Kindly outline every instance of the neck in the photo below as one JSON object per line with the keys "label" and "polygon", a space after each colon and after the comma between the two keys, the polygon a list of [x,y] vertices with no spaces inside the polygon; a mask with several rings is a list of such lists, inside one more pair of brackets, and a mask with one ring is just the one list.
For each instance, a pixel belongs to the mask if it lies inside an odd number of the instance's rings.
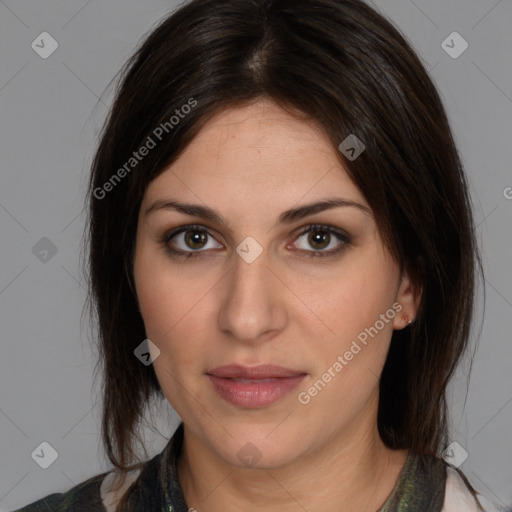
{"label": "neck", "polygon": [[185,426],[182,450],[178,462],[178,475],[185,499],[189,508],[199,511],[218,512],[253,509],[263,512],[279,509],[283,512],[305,510],[321,510],[325,512],[375,512],[381,507],[393,489],[407,458],[407,450],[391,450],[384,445],[378,434],[375,420],[375,428],[352,429],[352,433],[343,430],[324,443],[321,449],[309,454],[298,457],[288,464],[268,469],[240,468],[228,464],[220,458]]}

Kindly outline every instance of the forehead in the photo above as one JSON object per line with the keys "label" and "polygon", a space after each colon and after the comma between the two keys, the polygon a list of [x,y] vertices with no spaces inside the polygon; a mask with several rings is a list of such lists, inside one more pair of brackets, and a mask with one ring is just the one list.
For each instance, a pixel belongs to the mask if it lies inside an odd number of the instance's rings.
{"label": "forehead", "polygon": [[224,110],[207,123],[174,163],[149,184],[144,202],[153,201],[168,193],[183,200],[202,201],[218,209],[225,209],[230,205],[240,208],[260,210],[293,205],[335,195],[365,204],[365,199],[351,180],[344,167],[341,158],[321,128],[313,122],[300,119],[288,113],[272,102],[262,100],[252,105]]}

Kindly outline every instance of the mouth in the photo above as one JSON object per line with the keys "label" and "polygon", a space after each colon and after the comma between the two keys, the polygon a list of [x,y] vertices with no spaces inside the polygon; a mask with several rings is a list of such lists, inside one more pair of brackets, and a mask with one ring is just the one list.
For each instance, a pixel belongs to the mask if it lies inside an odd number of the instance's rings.
{"label": "mouth", "polygon": [[274,365],[261,365],[252,367],[233,364],[219,367],[206,373],[214,389],[223,399],[231,404],[241,408],[262,408],[276,402],[297,387],[307,374],[305,373]]}

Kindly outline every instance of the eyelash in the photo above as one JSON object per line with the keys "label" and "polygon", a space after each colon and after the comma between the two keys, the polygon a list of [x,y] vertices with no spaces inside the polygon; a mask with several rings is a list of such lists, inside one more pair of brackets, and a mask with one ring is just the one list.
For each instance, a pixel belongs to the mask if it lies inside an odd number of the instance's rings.
{"label": "eyelash", "polygon": [[[331,226],[320,224],[309,224],[295,237],[298,238],[312,231],[316,231],[325,232],[335,236],[342,243],[340,247],[336,249],[328,251],[323,251],[319,250],[315,251],[299,250],[299,252],[303,252],[305,257],[314,258],[322,258],[335,256],[344,250],[346,246],[351,244],[352,240],[348,235]],[[196,224],[183,226],[174,229],[163,236],[160,242],[168,252],[172,255],[188,259],[197,257],[201,253],[206,251],[201,250],[191,251],[184,251],[170,247],[169,242],[177,235],[191,231],[199,231],[205,233],[209,236],[211,236],[206,227]]]}

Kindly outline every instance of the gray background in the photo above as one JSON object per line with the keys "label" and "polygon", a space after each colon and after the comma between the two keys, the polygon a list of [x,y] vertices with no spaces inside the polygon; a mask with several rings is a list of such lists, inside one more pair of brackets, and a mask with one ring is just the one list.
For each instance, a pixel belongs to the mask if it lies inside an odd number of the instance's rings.
{"label": "gray background", "polygon": [[[85,218],[83,208],[88,171],[100,127],[113,96],[106,88],[142,36],[164,15],[177,5],[175,1],[79,0],[70,1],[0,0],[0,68],[1,156],[0,219],[2,247],[0,283],[0,313],[2,332],[0,367],[0,509],[14,509],[53,492],[61,492],[95,474],[110,468],[101,448],[99,434],[100,410],[99,379],[92,380],[95,358],[86,321],[80,319],[86,294],[80,263],[80,244]],[[512,98],[512,5],[510,0],[382,0],[373,3],[399,27],[420,54],[442,94],[470,182],[486,274],[487,301],[484,313],[481,295],[473,343],[482,320],[483,327],[467,393],[467,362],[460,370],[450,389],[453,432],[451,437],[470,454],[460,467],[477,489],[499,503],[512,503],[512,379],[511,375],[512,349],[509,321],[512,315],[512,273],[510,269],[512,237],[512,178],[511,168]],[[155,411],[155,428],[144,427],[149,457],[160,451],[178,423],[168,403]],[[59,456],[48,469],[42,469],[30,456],[43,440],[55,448]],[[58,49],[46,59],[41,58],[30,45],[45,30],[58,42]],[[455,30],[470,44],[467,50],[455,60],[440,45]],[[37,252],[52,245],[42,239],[47,236],[58,252]]]}

